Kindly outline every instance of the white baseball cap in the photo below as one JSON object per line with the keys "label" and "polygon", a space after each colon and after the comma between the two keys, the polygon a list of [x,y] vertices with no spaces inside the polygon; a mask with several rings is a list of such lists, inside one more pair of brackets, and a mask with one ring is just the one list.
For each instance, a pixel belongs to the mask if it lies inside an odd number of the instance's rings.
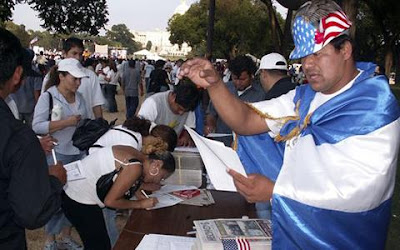
{"label": "white baseball cap", "polygon": [[265,55],[262,57],[258,71],[255,73],[257,74],[259,73],[261,69],[270,69],[287,70],[287,64],[286,60],[281,54],[277,53],[272,53]]}
{"label": "white baseball cap", "polygon": [[81,64],[77,59],[73,58],[68,58],[66,59],[60,60],[58,63],[58,71],[67,72],[73,76],[77,78],[79,78],[88,77],[88,76],[83,70],[83,68]]}

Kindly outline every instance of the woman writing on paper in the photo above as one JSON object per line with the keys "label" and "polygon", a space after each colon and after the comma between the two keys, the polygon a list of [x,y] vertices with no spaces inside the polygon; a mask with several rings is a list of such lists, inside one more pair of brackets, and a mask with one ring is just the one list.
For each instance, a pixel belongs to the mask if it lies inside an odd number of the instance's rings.
{"label": "woman writing on paper", "polygon": [[[168,177],[175,169],[175,161],[171,153],[165,150],[166,146],[164,143],[164,151],[155,149],[147,155],[140,152],[132,147],[119,145],[110,147],[101,148],[80,161],[81,166],[80,169],[85,179],[68,182],[64,190],[62,207],[67,217],[76,228],[84,244],[85,249],[111,249],[110,239],[107,233],[106,227],[102,212],[104,206],[117,209],[141,209],[153,207],[157,202],[157,198],[151,198],[139,200],[129,200],[124,196],[128,191],[131,195],[136,191],[131,188],[140,186],[140,182],[154,183],[158,183],[163,179]],[[100,178],[116,170],[120,170],[111,188],[102,201],[98,195],[97,185]]]}
{"label": "woman writing on paper", "polygon": [[[89,154],[91,154],[103,147],[110,147],[116,145],[123,145],[130,146],[146,154],[153,151],[157,144],[165,144],[168,151],[173,151],[177,144],[177,135],[174,129],[165,125],[158,125],[152,126],[152,124],[149,120],[136,117],[133,117],[128,119],[121,125],[113,127],[97,140],[89,150]],[[119,234],[116,224],[116,213],[115,209],[104,208],[103,211],[107,229],[112,247],[115,244],[118,238]],[[141,185],[141,189],[144,189],[148,191],[154,191],[159,189],[160,187],[159,183],[148,183],[146,182]]]}

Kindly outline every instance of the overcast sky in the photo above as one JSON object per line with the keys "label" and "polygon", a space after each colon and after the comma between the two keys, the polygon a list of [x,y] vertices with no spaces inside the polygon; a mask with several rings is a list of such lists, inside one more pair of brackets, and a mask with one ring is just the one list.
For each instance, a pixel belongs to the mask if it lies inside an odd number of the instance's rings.
{"label": "overcast sky", "polygon": [[[174,11],[181,2],[181,0],[108,0],[109,21],[106,28],[110,29],[112,25],[124,23],[129,29],[139,31],[150,31],[158,29],[162,30],[166,30],[169,18],[173,15]],[[29,5],[25,4],[17,4],[13,13],[13,22],[26,25],[26,29],[43,30],[40,26],[42,21],[37,17],[37,12],[31,9]],[[186,0],[186,4],[190,5],[198,0]],[[279,6],[277,11],[284,12],[284,8]]]}

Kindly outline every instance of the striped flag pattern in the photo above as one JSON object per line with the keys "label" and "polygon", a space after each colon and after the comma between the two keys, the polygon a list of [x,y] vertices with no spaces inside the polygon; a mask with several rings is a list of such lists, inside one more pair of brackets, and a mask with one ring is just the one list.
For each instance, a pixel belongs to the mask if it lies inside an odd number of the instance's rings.
{"label": "striped flag pattern", "polygon": [[234,239],[222,239],[223,249],[226,250],[251,250],[249,242],[247,239],[240,237],[238,237]]}
{"label": "striped flag pattern", "polygon": [[[351,22],[349,21],[344,13],[340,11],[336,11],[336,12],[328,14],[327,17],[323,18],[322,19],[320,23],[321,28],[320,29],[322,32],[317,31],[315,36],[316,44],[318,44],[322,43],[322,47],[323,46],[327,44],[333,39],[338,36],[344,31],[350,28],[351,24]],[[323,38],[321,39],[317,39],[321,37]]]}
{"label": "striped flag pattern", "polygon": [[325,17],[320,20],[319,25],[312,23],[308,22],[306,17],[300,16],[295,18],[292,30],[295,46],[295,48],[290,55],[290,59],[296,59],[301,58],[318,51],[328,44],[331,40],[340,35],[351,27],[352,24],[344,13],[340,11],[336,11],[329,14]]}

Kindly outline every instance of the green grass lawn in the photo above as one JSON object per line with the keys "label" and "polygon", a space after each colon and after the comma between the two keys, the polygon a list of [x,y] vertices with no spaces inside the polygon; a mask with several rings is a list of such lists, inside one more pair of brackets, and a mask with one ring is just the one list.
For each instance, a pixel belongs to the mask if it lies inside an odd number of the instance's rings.
{"label": "green grass lawn", "polygon": [[[392,216],[390,225],[388,238],[387,240],[386,249],[391,250],[396,249],[400,249],[400,164],[398,161],[396,180],[395,188],[393,197],[392,202]],[[393,86],[391,87],[393,92],[399,101],[400,101],[400,88],[397,84],[397,86]]]}

